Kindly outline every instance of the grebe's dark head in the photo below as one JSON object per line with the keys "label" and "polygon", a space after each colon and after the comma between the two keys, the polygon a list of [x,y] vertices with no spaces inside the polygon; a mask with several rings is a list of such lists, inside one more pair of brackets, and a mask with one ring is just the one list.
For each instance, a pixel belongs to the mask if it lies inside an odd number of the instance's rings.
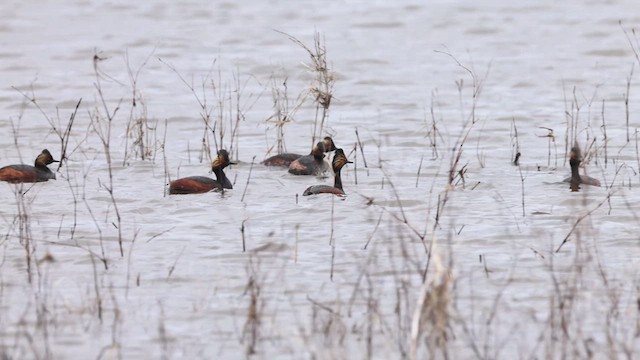
{"label": "grebe's dark head", "polygon": [[316,158],[320,158],[321,160],[324,156],[325,149],[325,145],[324,142],[318,142],[313,148],[311,154]]}
{"label": "grebe's dark head", "polygon": [[212,169],[224,168],[229,165],[233,165],[237,163],[231,162],[229,158],[229,155],[227,151],[223,149],[222,149],[218,151],[217,156],[213,161],[211,165]]}
{"label": "grebe's dark head", "polygon": [[323,140],[323,142],[325,146],[325,152],[328,152],[336,150],[336,148],[335,144],[332,139],[333,138],[326,136]]}
{"label": "grebe's dark head", "polygon": [[580,165],[581,159],[581,152],[580,148],[577,143],[572,147],[572,148],[570,152],[570,165],[573,169],[573,167],[577,167]]}
{"label": "grebe's dark head", "polygon": [[334,159],[333,157],[332,165],[334,172],[338,172],[344,165],[348,163],[352,163],[352,161],[349,161],[341,148],[335,150]]}
{"label": "grebe's dark head", "polygon": [[35,166],[45,166],[55,162],[60,162],[57,160],[53,159],[53,157],[50,152],[46,149],[45,149],[36,157],[35,162]]}

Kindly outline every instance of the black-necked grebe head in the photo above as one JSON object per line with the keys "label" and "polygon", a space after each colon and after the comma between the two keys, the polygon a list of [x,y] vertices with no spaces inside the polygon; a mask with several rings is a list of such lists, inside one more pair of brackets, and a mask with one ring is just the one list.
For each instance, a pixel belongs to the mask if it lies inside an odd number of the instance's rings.
{"label": "black-necked grebe head", "polygon": [[340,171],[342,167],[348,163],[352,163],[352,161],[349,161],[345,155],[343,150],[339,148],[340,149],[335,149],[334,159],[333,157],[332,165],[334,173],[336,173]]}
{"label": "black-necked grebe head", "polygon": [[211,165],[212,170],[220,168],[222,169],[228,166],[228,165],[232,165],[236,164],[235,162],[231,162],[229,158],[229,155],[227,151],[223,149],[219,150],[216,157],[213,161]]}
{"label": "black-necked grebe head", "polygon": [[570,159],[569,161],[571,169],[571,177],[568,179],[570,183],[570,189],[575,192],[579,190],[581,184],[599,187],[601,184],[600,180],[586,175],[580,175],[579,168],[582,161],[581,152],[580,148],[577,143],[572,147],[569,155]]}
{"label": "black-necked grebe head", "polygon": [[328,136],[323,139],[323,142],[325,146],[325,152],[330,152],[336,150],[336,147],[334,142],[331,137],[328,137]]}
{"label": "black-necked grebe head", "polygon": [[313,148],[311,154],[316,158],[323,159],[325,151],[325,146],[324,142],[318,142]]}
{"label": "black-necked grebe head", "polygon": [[52,163],[59,162],[59,161],[54,159],[50,152],[46,149],[45,149],[36,157],[35,161],[35,165],[36,167],[40,167],[48,165]]}

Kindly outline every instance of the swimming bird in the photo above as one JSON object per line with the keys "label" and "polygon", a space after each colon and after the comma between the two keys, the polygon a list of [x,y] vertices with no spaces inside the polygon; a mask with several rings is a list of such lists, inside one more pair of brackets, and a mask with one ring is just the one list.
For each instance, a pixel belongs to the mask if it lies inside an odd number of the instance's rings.
{"label": "swimming bird", "polygon": [[301,157],[293,161],[289,166],[288,172],[294,175],[318,175],[324,172],[328,169],[328,163],[324,161],[325,146],[324,142],[318,142],[313,148],[310,154]]}
{"label": "swimming bird", "polygon": [[581,155],[581,151],[578,145],[576,143],[572,148],[570,152],[570,157],[571,177],[565,179],[562,181],[570,183],[570,188],[572,192],[579,191],[580,185],[601,186],[601,182],[599,180],[586,175],[579,175],[579,167],[582,160]]}
{"label": "swimming bird", "polygon": [[[281,154],[275,155],[268,158],[263,161],[263,164],[267,166],[290,166],[291,163],[304,155],[293,153],[283,153]],[[335,150],[335,145],[331,137],[326,137],[322,140],[325,145],[325,152],[329,152]]]}
{"label": "swimming bird", "polygon": [[182,178],[175,180],[170,183],[169,194],[193,194],[209,192],[213,190],[218,191],[225,189],[232,189],[232,185],[224,173],[223,169],[229,165],[237,164],[230,161],[228,152],[223,149],[218,151],[217,156],[212,163],[211,166],[213,172],[216,176],[215,180],[209,177],[203,176],[194,176]]}
{"label": "swimming bird", "polygon": [[59,162],[58,160],[54,160],[50,152],[45,148],[36,158],[33,166],[23,164],[11,165],[0,168],[0,181],[6,181],[12,183],[24,183],[43,182],[52,179],[56,179],[55,173],[54,173],[46,166],[55,162]]}
{"label": "swimming bird", "polygon": [[315,185],[308,188],[304,191],[303,196],[307,196],[312,195],[326,193],[332,194],[340,196],[345,196],[342,185],[341,176],[340,172],[341,172],[342,167],[348,163],[353,163],[348,160],[342,149],[336,149],[334,157],[332,163],[334,174],[334,186],[322,185]]}

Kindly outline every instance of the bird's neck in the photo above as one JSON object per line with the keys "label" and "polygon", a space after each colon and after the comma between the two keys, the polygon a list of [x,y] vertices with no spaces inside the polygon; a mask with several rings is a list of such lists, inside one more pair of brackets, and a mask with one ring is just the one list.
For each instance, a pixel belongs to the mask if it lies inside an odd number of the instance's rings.
{"label": "bird's neck", "polygon": [[340,172],[340,169],[336,170],[338,171],[335,171],[334,183],[334,187],[341,190],[343,189],[342,184]]}

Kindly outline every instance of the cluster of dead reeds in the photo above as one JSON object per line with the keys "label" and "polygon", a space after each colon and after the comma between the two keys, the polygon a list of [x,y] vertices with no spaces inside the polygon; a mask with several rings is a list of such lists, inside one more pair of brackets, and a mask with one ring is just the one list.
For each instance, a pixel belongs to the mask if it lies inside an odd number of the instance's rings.
{"label": "cluster of dead reeds", "polygon": [[[488,249],[477,254],[477,265],[466,268],[457,250],[464,239],[465,220],[456,220],[461,193],[476,191],[480,183],[471,174],[488,166],[477,131],[482,120],[477,109],[490,68],[482,76],[448,52],[440,52],[454,61],[464,76],[454,84],[460,99],[462,129],[448,144],[441,130],[436,91],[431,94],[430,120],[426,125],[428,160],[423,153],[416,174],[416,188],[422,189],[424,161],[435,163],[436,173],[424,194],[424,213],[416,214],[405,208],[405,192],[380,155],[376,170],[393,201],[381,201],[377,195],[360,192],[374,224],[364,240],[356,270],[340,285],[349,289],[319,299],[307,294],[295,335],[299,342],[294,349],[315,358],[341,358],[357,352],[365,358],[469,358],[490,359],[517,354],[527,358],[561,358],[634,357],[640,324],[638,283],[622,286],[600,252],[596,237],[586,234],[598,230],[594,214],[613,211],[611,200],[616,193],[617,176],[633,166],[611,155],[605,115],[606,101],[593,96],[583,101],[574,87],[565,104],[565,160],[573,142],[584,143],[584,163],[599,166],[604,177],[609,163],[616,166],[614,178],[605,182],[606,194],[594,202],[585,200],[569,219],[562,239],[553,238],[547,251],[538,244],[518,243],[538,271],[547,271],[549,279],[535,295],[545,297],[548,308],[527,310],[531,315],[518,311],[518,293],[531,284],[517,279],[517,261],[511,269],[496,269]],[[41,109],[34,94],[23,93],[26,106],[34,106],[43,114],[61,145],[61,172],[73,199],[73,221],[68,229],[58,231],[58,245],[77,249],[91,260],[93,281],[86,312],[111,329],[111,342],[99,350],[98,358],[112,352],[121,355],[122,299],[112,284],[105,284],[104,275],[114,262],[126,258],[130,267],[139,229],[123,220],[115,172],[118,166],[130,166],[135,160],[155,161],[159,151],[163,152],[165,184],[170,180],[165,151],[168,124],[165,120],[163,140],[158,135],[158,120],[150,120],[138,79],[151,54],[135,72],[127,62],[131,99],[108,102],[104,82],[111,78],[100,67],[107,59],[97,52],[94,57],[95,106],[88,110],[89,122],[85,136],[74,137],[74,124],[83,99],[79,99],[66,124]],[[246,84],[236,72],[232,85],[224,86],[219,72],[216,80],[209,72],[198,87],[186,80],[174,66],[161,59],[193,95],[203,127],[198,143],[198,162],[211,161],[212,149],[226,148],[238,154],[241,123],[259,95],[251,96],[248,106],[242,99]],[[48,298],[47,264],[56,260],[48,253],[42,253],[32,231],[30,186],[14,186],[17,212],[4,241],[14,234],[25,254],[26,281],[33,285],[33,301],[38,327],[25,330],[35,358],[55,358],[49,336],[56,324],[56,311]],[[268,150],[285,151],[285,125],[291,123],[308,97],[314,102],[315,114],[312,144],[323,135],[328,120],[335,79],[329,67],[325,43],[317,33],[312,48],[288,34],[289,39],[306,51],[312,62],[307,66],[314,75],[313,85],[290,102],[287,79],[270,78],[274,113],[265,120],[276,129],[276,142]],[[278,306],[265,295],[278,281],[261,269],[264,256],[257,248],[246,255],[246,283],[240,296],[245,300],[244,325],[238,327],[239,341],[247,357],[259,356],[265,347],[286,342],[266,324],[287,320],[278,319]],[[69,159],[83,152],[83,142],[95,135],[101,147],[94,158],[105,164],[107,178],[99,183],[109,200],[103,219],[87,196],[88,168],[79,174],[68,166]],[[516,119],[511,124],[512,155],[520,177],[519,216],[513,220],[518,230],[536,221],[527,209],[527,149],[521,144]],[[339,282],[335,269],[341,265],[335,251],[341,244],[334,228],[336,202],[332,199],[330,211],[328,282]],[[559,161],[556,133],[550,125],[538,141],[547,148],[546,168],[558,168]],[[629,131],[629,97],[633,66],[625,84],[626,142],[618,152],[634,146],[639,169],[638,132]],[[356,127],[353,149],[355,185],[358,173],[370,176],[363,143]],[[82,210],[92,219],[97,239],[89,244],[76,237],[77,217]],[[114,160],[114,130],[120,114],[127,111],[123,158]],[[163,355],[168,357],[170,338],[164,315],[165,304],[159,303],[160,320],[156,330]],[[582,319],[590,304],[589,292],[604,292],[606,312]],[[245,235],[247,218],[238,223],[244,253],[247,249]],[[640,65],[635,32],[627,36]],[[485,285],[490,295],[475,299],[472,292]],[[515,324],[508,319],[513,315],[519,319],[530,317],[532,324]],[[183,253],[177,255],[166,277],[170,279]],[[592,107],[599,109],[601,124],[594,124]],[[18,121],[13,127],[17,150],[20,125]],[[367,172],[357,168],[358,149]],[[0,346],[0,356],[9,358],[12,352]],[[476,137],[475,162],[469,155],[473,150],[472,139]],[[132,274],[127,269],[126,290],[130,286]],[[153,238],[169,233],[172,229],[161,229]],[[250,169],[242,201],[251,177]],[[602,323],[601,328],[586,321]],[[526,339],[515,335],[520,330]],[[33,345],[42,339],[43,346]],[[293,258],[297,263],[297,246]]]}

